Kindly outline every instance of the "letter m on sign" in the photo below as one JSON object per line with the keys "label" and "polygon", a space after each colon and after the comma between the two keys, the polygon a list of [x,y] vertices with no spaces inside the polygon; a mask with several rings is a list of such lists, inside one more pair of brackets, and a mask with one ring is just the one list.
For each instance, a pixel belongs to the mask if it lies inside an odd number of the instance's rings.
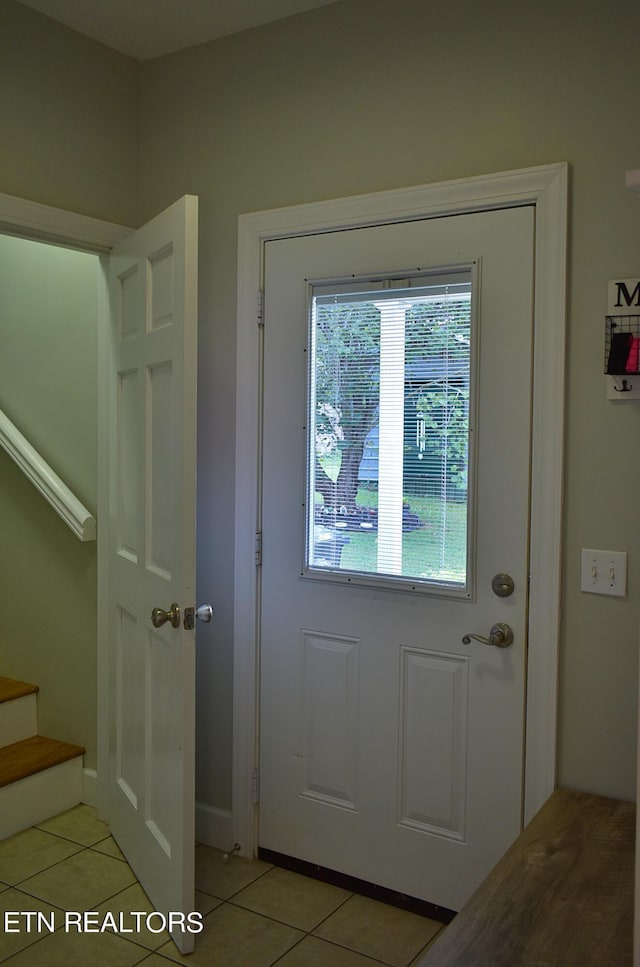
{"label": "letter m on sign", "polygon": [[613,315],[619,315],[640,314],[640,279],[627,279],[623,280],[610,281],[608,288],[608,314]]}

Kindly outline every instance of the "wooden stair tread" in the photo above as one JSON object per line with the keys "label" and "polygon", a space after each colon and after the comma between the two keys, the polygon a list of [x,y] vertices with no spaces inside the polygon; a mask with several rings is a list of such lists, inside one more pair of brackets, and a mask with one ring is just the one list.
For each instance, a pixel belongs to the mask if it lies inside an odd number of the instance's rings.
{"label": "wooden stair tread", "polygon": [[0,676],[0,704],[9,701],[31,694],[39,692],[39,686],[29,683]]}
{"label": "wooden stair tread", "polygon": [[6,746],[0,749],[0,787],[7,785],[84,754],[86,750],[81,746],[41,736],[34,736]]}

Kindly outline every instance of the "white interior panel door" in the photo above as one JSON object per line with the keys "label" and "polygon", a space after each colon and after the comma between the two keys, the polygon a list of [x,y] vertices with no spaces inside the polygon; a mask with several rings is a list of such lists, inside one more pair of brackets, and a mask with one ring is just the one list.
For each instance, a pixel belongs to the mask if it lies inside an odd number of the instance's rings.
{"label": "white interior panel door", "polygon": [[[159,912],[190,912],[194,905],[194,792],[195,634],[183,612],[194,604],[195,584],[197,198],[187,195],[114,249],[110,259],[111,329],[110,333],[109,600],[110,646],[109,822],[114,836],[150,898]],[[183,953],[193,948],[193,935],[180,929],[179,919],[172,934]],[[150,617],[155,608],[167,614],[156,613],[156,628]]]}
{"label": "white interior panel door", "polygon": [[[457,911],[521,830],[528,559],[534,208],[523,207],[273,241],[266,243],[264,366],[260,845]],[[500,597],[492,587],[493,577],[510,574],[514,592]],[[502,623],[513,631],[513,644],[504,645]],[[358,478],[356,501],[348,488]]]}

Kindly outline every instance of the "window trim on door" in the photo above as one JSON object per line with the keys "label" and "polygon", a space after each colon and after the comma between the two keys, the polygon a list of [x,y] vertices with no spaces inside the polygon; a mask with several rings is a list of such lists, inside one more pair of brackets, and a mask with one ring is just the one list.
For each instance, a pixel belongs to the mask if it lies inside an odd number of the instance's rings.
{"label": "window trim on door", "polygon": [[[305,519],[305,552],[302,556],[300,576],[304,579],[465,600],[475,600],[475,442],[477,435],[471,428],[476,424],[479,314],[478,297],[481,259],[477,258],[452,265],[425,267],[410,274],[392,271],[376,274],[376,278],[351,276],[348,280],[308,279],[307,284],[308,317],[306,454]],[[464,577],[459,580],[399,570],[395,573],[371,568],[350,569],[339,562],[342,555],[341,545],[350,543],[349,531],[334,532],[331,540],[331,528],[347,527],[345,518],[331,521],[323,528],[330,552],[336,559],[316,563],[312,544],[313,520],[322,525],[327,521],[315,518],[315,488],[312,475],[315,458],[314,440],[316,416],[311,394],[315,383],[316,359],[313,304],[318,297],[325,305],[344,300],[375,303],[379,313],[383,302],[421,302],[428,297],[419,294],[435,286],[441,290],[452,284],[461,286],[461,279],[468,288],[470,347],[467,363],[467,428],[464,435],[466,455],[460,458],[467,476],[467,487],[463,503],[465,508]],[[404,449],[408,442],[404,411],[400,430],[394,427],[391,435],[400,446],[400,453],[396,453],[395,468],[400,467],[400,477],[393,471],[396,483],[403,487],[405,473]],[[395,463],[384,459],[379,436],[375,459],[377,476]],[[395,342],[390,359],[401,359],[401,370],[406,381],[405,337],[403,333],[400,352]],[[387,538],[402,558],[403,538],[386,530]],[[380,433],[383,399],[382,378],[380,374],[380,403],[377,416],[377,428]],[[432,563],[426,551],[421,560],[421,567]],[[383,350],[380,339],[377,358],[382,367]],[[428,342],[422,344],[423,360],[429,355]],[[379,523],[376,544],[380,547],[382,530]],[[397,309],[392,309],[390,319],[397,320]],[[404,387],[401,408],[405,410]],[[336,536],[342,532],[342,541]]]}
{"label": "window trim on door", "polygon": [[257,730],[259,602],[256,548],[260,534],[260,461],[262,318],[264,243],[274,239],[530,204],[536,207],[532,440],[529,643],[527,677],[527,706],[524,787],[524,823],[531,819],[556,787],[556,755],[564,421],[568,164],[563,163],[239,215],[238,248],[235,575],[233,762],[233,806],[234,838],[251,857],[257,847]]}

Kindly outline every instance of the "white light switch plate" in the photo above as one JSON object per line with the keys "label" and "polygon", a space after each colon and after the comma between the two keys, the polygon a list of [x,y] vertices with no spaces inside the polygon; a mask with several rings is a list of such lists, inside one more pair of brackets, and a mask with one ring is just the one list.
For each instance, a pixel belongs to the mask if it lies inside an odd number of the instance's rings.
{"label": "white light switch plate", "polygon": [[626,597],[627,559],[627,552],[612,551],[589,549],[583,549],[581,567],[581,591],[614,596]]}

